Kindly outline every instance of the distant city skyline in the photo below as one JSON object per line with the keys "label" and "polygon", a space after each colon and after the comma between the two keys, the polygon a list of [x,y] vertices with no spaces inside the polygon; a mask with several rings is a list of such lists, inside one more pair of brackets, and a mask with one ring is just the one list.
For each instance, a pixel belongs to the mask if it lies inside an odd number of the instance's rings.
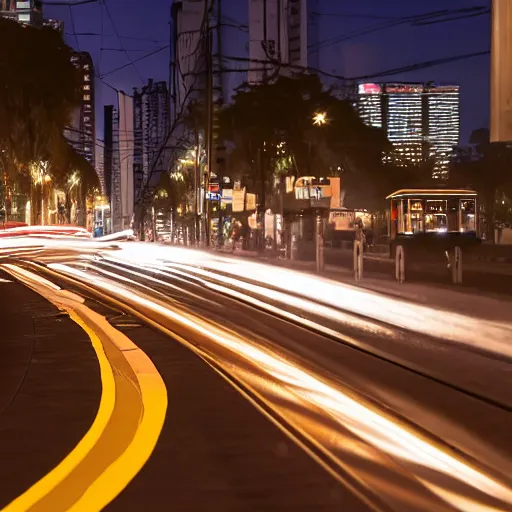
{"label": "distant city skyline", "polygon": [[399,164],[418,164],[431,160],[433,165],[433,176],[444,177],[448,171],[454,147],[459,144],[460,130],[460,109],[459,104],[460,90],[458,85],[440,86],[430,83],[425,84],[411,83],[365,83],[358,86],[358,110],[361,117],[367,125],[384,129],[387,137],[394,148],[394,153],[388,157]]}
{"label": "distant city skyline", "polygon": [[[406,24],[396,24],[383,30],[376,30],[383,18],[392,20],[405,16],[446,8],[445,0],[433,0],[421,9],[405,0],[395,0],[384,3],[379,0],[360,0],[357,6],[340,4],[338,0],[324,0],[319,7],[318,21],[319,43],[318,67],[326,72],[351,77],[364,76],[421,62],[489,50],[490,32],[490,16],[481,16],[449,23],[421,26]],[[64,21],[66,25],[66,41],[76,49],[89,51],[93,57],[97,72],[108,84],[119,90],[129,91],[152,78],[156,81],[169,80],[169,40],[170,0],[151,0],[151,9],[142,8],[141,2],[110,0],[107,5],[110,17],[99,2],[72,7],[48,5],[43,8],[45,17]],[[461,85],[461,143],[466,144],[473,129],[489,126],[489,87],[490,71],[489,56],[479,57],[394,75],[390,77],[372,76],[371,81],[435,82],[439,84],[457,83]],[[224,0],[223,7],[227,25],[224,29],[224,40],[228,42],[230,56],[247,57],[249,53],[248,28],[249,0]],[[101,118],[103,105],[115,102],[116,91],[97,80],[97,116]],[[228,61],[231,71],[226,78],[231,89],[247,77],[245,64]],[[451,0],[450,8],[481,6],[481,0]],[[157,50],[162,50],[132,65],[123,50],[126,50],[132,61]],[[98,126],[98,136],[102,138],[102,126]],[[120,41],[116,33],[123,37]]]}

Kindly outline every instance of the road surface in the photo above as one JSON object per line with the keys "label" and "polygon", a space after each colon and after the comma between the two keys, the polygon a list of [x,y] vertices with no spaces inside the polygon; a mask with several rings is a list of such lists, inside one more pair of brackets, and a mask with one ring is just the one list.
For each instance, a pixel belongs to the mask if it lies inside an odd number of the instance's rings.
{"label": "road surface", "polygon": [[[41,255],[8,262],[4,267],[13,276],[37,287],[40,276],[88,300],[85,305],[110,318],[117,331],[124,332],[155,366],[168,392],[166,421],[150,458],[110,506],[119,510],[140,509],[147,502],[150,509],[160,510],[162,500],[180,510],[198,510],[208,503],[230,510],[280,510],[285,509],[346,510],[511,510],[512,447],[510,437],[512,402],[508,391],[511,380],[510,324],[504,321],[488,321],[454,313],[440,314],[428,307],[327,282],[305,281],[304,275],[248,263],[243,267],[229,259],[202,255],[192,252],[154,251],[149,255],[136,244],[119,250],[103,251],[99,259],[82,258],[79,250],[50,249]],[[341,299],[337,304],[328,301],[331,290]]]}

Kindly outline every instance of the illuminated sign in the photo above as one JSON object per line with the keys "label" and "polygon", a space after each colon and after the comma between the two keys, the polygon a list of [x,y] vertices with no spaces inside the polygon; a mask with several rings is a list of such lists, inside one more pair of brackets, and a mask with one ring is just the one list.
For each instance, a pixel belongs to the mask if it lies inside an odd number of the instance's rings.
{"label": "illuminated sign", "polygon": [[360,84],[358,88],[359,94],[379,94],[383,91],[380,85],[373,83],[363,83],[365,84]]}
{"label": "illuminated sign", "polygon": [[216,201],[220,201],[221,199],[221,194],[217,193],[208,192],[206,196],[208,200]]}

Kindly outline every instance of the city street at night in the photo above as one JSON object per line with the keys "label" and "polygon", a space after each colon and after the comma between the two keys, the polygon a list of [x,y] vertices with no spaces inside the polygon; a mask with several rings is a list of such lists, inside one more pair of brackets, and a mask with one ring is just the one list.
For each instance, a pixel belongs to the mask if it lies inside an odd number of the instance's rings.
{"label": "city street at night", "polygon": [[512,29],[512,0],[433,0],[423,3],[399,0],[0,0],[0,512],[512,512]]}

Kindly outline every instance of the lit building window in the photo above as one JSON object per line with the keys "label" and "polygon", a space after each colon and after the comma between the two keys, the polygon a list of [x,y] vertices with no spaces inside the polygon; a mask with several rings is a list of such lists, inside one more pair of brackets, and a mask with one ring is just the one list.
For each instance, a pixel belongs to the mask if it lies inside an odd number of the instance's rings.
{"label": "lit building window", "polygon": [[91,97],[89,94],[85,94],[83,97],[84,101],[90,101]]}
{"label": "lit building window", "polygon": [[85,76],[84,74],[84,81],[89,82],[90,80],[90,75],[86,74]]}
{"label": "lit building window", "polygon": [[30,22],[31,19],[30,14],[26,14],[22,13],[18,15],[18,18],[19,22]]}
{"label": "lit building window", "polygon": [[90,85],[87,84],[83,86],[83,89],[89,91],[90,91]]}
{"label": "lit building window", "polygon": [[17,1],[16,5],[17,9],[30,9],[30,1]]}

